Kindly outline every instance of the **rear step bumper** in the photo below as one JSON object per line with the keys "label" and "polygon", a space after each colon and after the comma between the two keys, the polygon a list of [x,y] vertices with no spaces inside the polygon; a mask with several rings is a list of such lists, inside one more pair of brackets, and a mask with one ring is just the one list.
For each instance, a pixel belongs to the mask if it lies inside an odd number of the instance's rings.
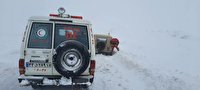
{"label": "rear step bumper", "polygon": [[44,78],[45,77],[35,76],[28,76],[20,75],[18,78],[18,80],[43,80]]}
{"label": "rear step bumper", "polygon": [[62,86],[77,85],[84,85],[89,86],[91,85],[90,80],[92,78],[94,77],[92,75],[86,76],[79,76],[74,78],[70,78],[68,79],[64,77],[59,78],[55,78],[54,80],[54,78],[48,79],[47,77],[43,76],[28,76],[20,75],[18,78],[18,80],[21,86],[27,86],[35,84],[38,85],[46,86],[51,85]]}

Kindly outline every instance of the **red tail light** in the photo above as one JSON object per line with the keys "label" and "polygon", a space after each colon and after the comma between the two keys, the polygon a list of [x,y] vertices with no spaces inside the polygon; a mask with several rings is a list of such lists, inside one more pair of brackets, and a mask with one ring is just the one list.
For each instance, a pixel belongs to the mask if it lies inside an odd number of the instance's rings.
{"label": "red tail light", "polygon": [[24,59],[20,59],[19,62],[19,71],[20,75],[24,74],[25,72]]}
{"label": "red tail light", "polygon": [[95,66],[96,62],[95,60],[91,60],[90,65],[90,74],[93,75],[94,75],[95,70]]}
{"label": "red tail light", "polygon": [[83,19],[83,17],[81,16],[71,16],[71,18],[79,19]]}

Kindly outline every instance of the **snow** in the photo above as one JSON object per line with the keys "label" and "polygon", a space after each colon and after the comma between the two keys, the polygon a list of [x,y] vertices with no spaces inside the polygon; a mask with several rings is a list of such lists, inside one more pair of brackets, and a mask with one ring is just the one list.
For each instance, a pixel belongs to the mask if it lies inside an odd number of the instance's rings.
{"label": "snow", "polygon": [[22,80],[20,84],[21,86],[25,86],[30,84],[28,80]]}
{"label": "snow", "polygon": [[67,77],[62,77],[59,83],[61,84],[59,85],[71,85],[72,83],[71,77],[70,79],[65,78]]}
{"label": "snow", "polygon": [[[0,15],[0,43],[1,41],[0,50],[1,50],[0,55],[0,82],[1,86],[0,89],[7,90],[32,90],[32,87],[21,87],[17,80],[19,75],[18,70],[19,51],[23,33],[28,19],[31,16],[46,16],[50,13],[56,13],[57,9],[62,6],[62,7],[66,8],[67,12],[73,15],[81,15],[92,22],[93,26],[93,32],[103,34],[111,33],[111,35],[120,39],[120,51],[113,56],[96,55],[97,64],[94,82],[90,88],[92,90],[199,90],[200,86],[200,54],[200,15],[199,8],[200,0],[169,0],[165,1],[157,0],[115,0],[105,1],[107,0],[93,1],[88,0],[80,1],[65,1],[33,0],[35,1],[27,0],[23,0],[16,2],[9,0],[0,0],[0,11],[2,12]],[[50,83],[48,79],[46,83]]]}
{"label": "snow", "polygon": [[56,81],[54,80],[49,80],[48,78],[44,78],[43,83],[43,85],[56,85]]}
{"label": "snow", "polygon": [[[94,84],[91,89],[104,90],[108,90],[112,89],[117,90],[136,90],[134,89],[141,90],[198,90],[200,84],[198,82],[200,81],[199,77],[194,77],[183,72],[176,70],[169,72],[171,71],[163,71],[160,69],[156,68],[152,69],[151,67],[145,67],[140,64],[136,61],[134,61],[143,57],[138,57],[134,55],[132,55],[123,51],[120,51],[120,52],[111,57],[104,56],[100,55],[97,56],[97,60],[101,60],[103,61],[98,61],[96,62],[100,65],[97,66],[97,71],[95,74],[96,76]],[[96,82],[101,82],[101,84],[96,86]],[[106,64],[104,63],[107,62]]]}

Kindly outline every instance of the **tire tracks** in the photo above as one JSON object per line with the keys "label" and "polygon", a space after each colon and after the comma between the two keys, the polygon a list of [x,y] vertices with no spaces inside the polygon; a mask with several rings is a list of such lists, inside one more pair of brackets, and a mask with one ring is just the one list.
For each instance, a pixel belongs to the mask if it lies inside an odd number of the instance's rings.
{"label": "tire tracks", "polygon": [[148,90],[189,90],[189,84],[187,83],[182,79],[172,75],[171,76],[163,74],[158,71],[155,71],[145,68],[133,61],[134,57],[133,56],[129,54],[129,55],[125,53],[126,54],[122,53],[121,54],[117,54],[117,55],[118,56],[113,58],[118,61],[119,65],[121,62],[121,66],[122,66],[128,69],[129,70],[130,70],[129,72],[135,76],[136,76],[145,82],[148,88],[145,89]]}

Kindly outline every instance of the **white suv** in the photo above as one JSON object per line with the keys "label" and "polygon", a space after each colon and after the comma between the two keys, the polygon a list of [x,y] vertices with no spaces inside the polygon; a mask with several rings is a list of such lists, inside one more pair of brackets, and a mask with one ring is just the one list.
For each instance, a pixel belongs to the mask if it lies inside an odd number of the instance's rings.
{"label": "white suv", "polygon": [[95,66],[95,46],[94,37],[92,31],[91,23],[85,20],[83,20],[81,16],[71,16],[63,13],[65,12],[63,8],[58,9],[59,14],[51,14],[47,17],[31,17],[28,22],[24,35],[22,42],[20,57],[19,64],[19,70],[20,76],[17,78],[22,86],[30,85],[34,88],[39,86],[50,85],[84,85],[89,86],[93,82]]}

